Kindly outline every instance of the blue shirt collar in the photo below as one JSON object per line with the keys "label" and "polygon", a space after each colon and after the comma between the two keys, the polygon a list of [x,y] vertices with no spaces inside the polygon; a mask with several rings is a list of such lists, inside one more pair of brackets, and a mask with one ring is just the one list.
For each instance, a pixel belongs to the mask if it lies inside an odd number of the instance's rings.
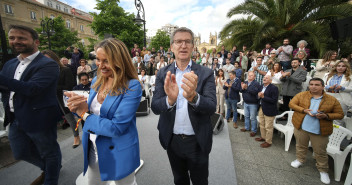
{"label": "blue shirt collar", "polygon": [[[188,69],[190,69],[192,66],[192,61],[190,58],[190,61],[185,70]],[[177,66],[177,62],[173,62],[175,63],[175,69],[179,69]]]}

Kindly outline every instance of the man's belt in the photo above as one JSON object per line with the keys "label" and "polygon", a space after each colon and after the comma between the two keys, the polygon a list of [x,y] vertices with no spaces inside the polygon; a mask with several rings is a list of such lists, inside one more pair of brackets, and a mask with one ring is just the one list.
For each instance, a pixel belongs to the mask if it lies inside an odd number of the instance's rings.
{"label": "man's belt", "polygon": [[196,135],[192,135],[178,134],[173,134],[173,135],[181,137],[182,139],[191,138],[189,137],[193,137]]}

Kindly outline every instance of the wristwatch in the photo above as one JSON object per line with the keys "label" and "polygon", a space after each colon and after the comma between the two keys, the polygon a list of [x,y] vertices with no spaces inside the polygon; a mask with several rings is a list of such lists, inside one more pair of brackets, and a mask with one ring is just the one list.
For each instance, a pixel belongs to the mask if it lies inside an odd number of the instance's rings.
{"label": "wristwatch", "polygon": [[196,94],[190,103],[192,104],[196,104],[198,99],[198,93],[196,93]]}

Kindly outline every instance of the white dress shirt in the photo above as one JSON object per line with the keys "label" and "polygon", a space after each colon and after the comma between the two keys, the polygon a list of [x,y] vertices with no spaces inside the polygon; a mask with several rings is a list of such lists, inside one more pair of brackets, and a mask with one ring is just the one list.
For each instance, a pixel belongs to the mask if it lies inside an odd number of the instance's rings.
{"label": "white dress shirt", "polygon": [[[17,67],[14,75],[14,79],[19,80],[20,80],[21,77],[23,73],[30,63],[37,57],[40,52],[38,51],[33,54],[25,58],[22,58],[21,55],[17,56],[17,58],[20,62]],[[12,112],[14,112],[13,97],[15,93],[16,92],[11,91],[10,93],[9,104],[11,113]]]}

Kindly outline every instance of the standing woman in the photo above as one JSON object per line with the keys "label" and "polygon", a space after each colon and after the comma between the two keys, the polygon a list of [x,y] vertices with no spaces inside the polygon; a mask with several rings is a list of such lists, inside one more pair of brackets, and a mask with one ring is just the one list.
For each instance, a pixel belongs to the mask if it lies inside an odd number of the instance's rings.
{"label": "standing woman", "polygon": [[88,64],[87,66],[87,61],[85,59],[81,59],[80,61],[80,65],[77,69],[77,75],[83,72],[85,73],[89,73],[91,70],[91,68]]}
{"label": "standing woman", "polygon": [[282,81],[280,79],[282,75],[281,70],[282,72],[282,67],[280,63],[281,62],[275,62],[272,69],[268,71],[266,75],[270,75],[272,77],[272,81],[271,83],[277,87],[279,91],[279,95],[281,95],[282,87]]}
{"label": "standing woman", "polygon": [[81,116],[85,123],[83,129],[82,141],[84,154],[84,175],[87,171],[88,177],[88,185],[97,185],[113,183],[117,185],[136,185],[134,170],[140,165],[139,140],[136,125],[136,112],[140,102],[142,93],[141,87],[136,70],[131,60],[128,50],[124,43],[116,39],[111,38],[104,40],[97,45],[97,53],[96,57],[100,64],[98,70],[99,74],[92,82],[92,86],[87,103],[85,97],[68,92],[64,93],[69,97],[68,104],[71,111]]}
{"label": "standing woman", "polygon": [[216,94],[217,102],[216,109],[216,113],[221,113],[224,117],[224,96],[225,90],[223,88],[224,84],[226,81],[224,75],[224,71],[221,69],[219,69],[218,74],[217,74],[215,83],[216,85]]}
{"label": "standing woman", "polygon": [[334,65],[335,65],[337,61],[336,56],[337,58],[337,52],[335,51],[329,50],[331,51],[327,51],[324,56],[323,59],[318,60],[318,61],[316,64],[316,71],[314,75],[314,78],[319,78],[323,79],[325,73],[329,73],[332,69]]}
{"label": "standing woman", "polygon": [[307,59],[307,53],[303,50],[299,50],[295,56],[294,58],[298,58],[302,61],[301,64],[302,68],[308,72],[312,71],[311,70],[311,63],[309,59]]}
{"label": "standing woman", "polygon": [[352,82],[351,69],[349,63],[345,61],[340,61],[335,64],[335,65],[332,71],[328,74],[324,76],[325,88],[326,92],[331,95],[335,97],[340,103],[345,115],[347,115],[348,106],[352,106],[352,95],[350,94],[352,91]]}
{"label": "standing woman", "polygon": [[58,82],[57,87],[57,94],[56,92],[58,102],[63,115],[66,121],[67,121],[71,128],[73,132],[74,138],[73,148],[77,148],[80,144],[79,129],[75,130],[76,125],[76,121],[73,114],[69,111],[67,107],[65,107],[63,100],[63,90],[72,90],[73,86],[75,86],[75,80],[70,68],[66,67],[61,63],[59,58],[53,51],[49,50],[44,50],[43,49],[42,54],[52,59],[57,62],[60,68],[60,73]]}
{"label": "standing woman", "polygon": [[144,69],[142,69],[141,72],[140,76],[139,74],[138,77],[141,83],[142,91],[142,96],[146,97],[147,94],[148,96],[148,86],[149,82],[148,77],[146,74],[146,70]]}

